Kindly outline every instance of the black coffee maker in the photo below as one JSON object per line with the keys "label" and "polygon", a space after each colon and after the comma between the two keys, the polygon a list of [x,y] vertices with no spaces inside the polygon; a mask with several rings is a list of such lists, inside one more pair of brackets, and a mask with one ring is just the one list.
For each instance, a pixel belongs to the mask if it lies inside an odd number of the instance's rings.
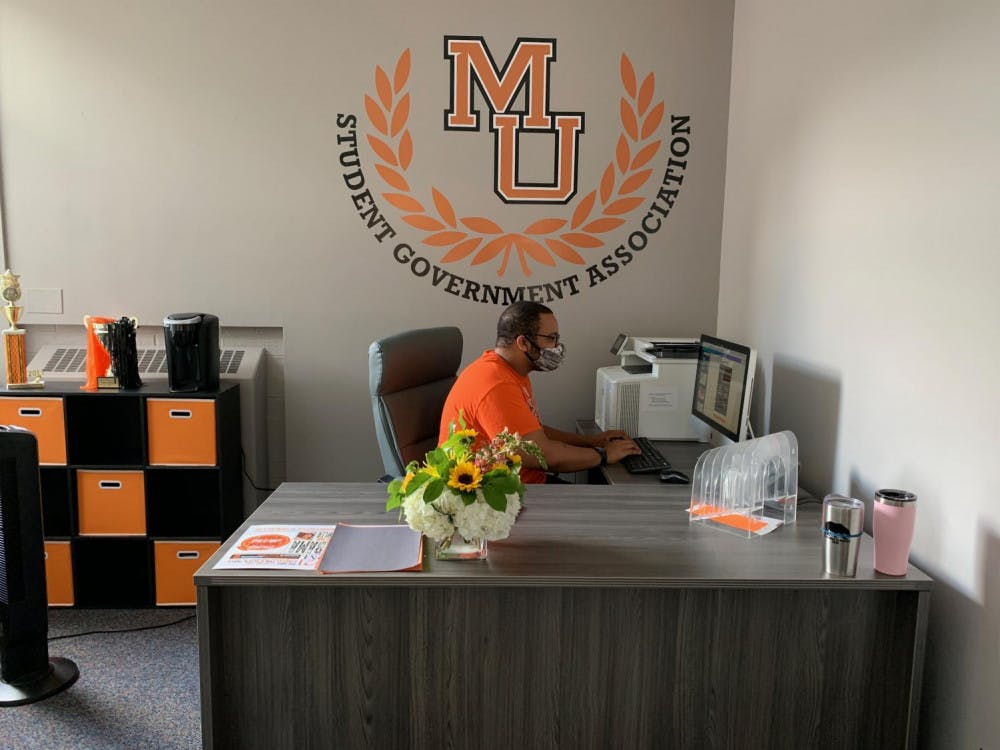
{"label": "black coffee maker", "polygon": [[169,388],[173,392],[215,391],[219,386],[220,349],[219,344],[219,319],[216,315],[201,313],[178,313],[165,316],[163,323]]}

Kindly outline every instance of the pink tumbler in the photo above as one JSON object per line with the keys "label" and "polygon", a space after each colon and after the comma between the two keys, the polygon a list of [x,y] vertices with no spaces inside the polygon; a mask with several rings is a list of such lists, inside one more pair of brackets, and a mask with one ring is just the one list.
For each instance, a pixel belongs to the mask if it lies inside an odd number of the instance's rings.
{"label": "pink tumbler", "polygon": [[874,565],[876,571],[890,575],[905,575],[907,569],[909,552],[913,537],[917,496],[911,492],[893,489],[883,489],[876,492],[873,508]]}

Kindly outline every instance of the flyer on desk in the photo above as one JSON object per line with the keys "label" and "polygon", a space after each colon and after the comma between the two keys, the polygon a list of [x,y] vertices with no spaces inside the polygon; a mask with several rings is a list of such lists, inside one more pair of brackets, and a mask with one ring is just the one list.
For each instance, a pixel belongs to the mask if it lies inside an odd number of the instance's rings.
{"label": "flyer on desk", "polygon": [[256,569],[317,570],[324,557],[335,530],[335,525],[256,525],[248,528],[230,548],[213,569]]}

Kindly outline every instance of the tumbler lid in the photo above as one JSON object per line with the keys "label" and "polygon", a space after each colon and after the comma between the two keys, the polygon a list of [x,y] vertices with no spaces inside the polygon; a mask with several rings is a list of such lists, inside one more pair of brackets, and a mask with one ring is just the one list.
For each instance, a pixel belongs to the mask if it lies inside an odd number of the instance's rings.
{"label": "tumbler lid", "polygon": [[907,491],[895,489],[881,489],[876,492],[875,501],[884,504],[899,507],[904,507],[910,503],[916,502],[917,497],[914,493]]}
{"label": "tumbler lid", "polygon": [[824,499],[824,505],[841,509],[851,509],[864,508],[864,503],[860,500],[836,494],[829,494]]}
{"label": "tumbler lid", "polygon": [[194,325],[202,322],[203,313],[177,313],[167,315],[162,322],[164,326]]}

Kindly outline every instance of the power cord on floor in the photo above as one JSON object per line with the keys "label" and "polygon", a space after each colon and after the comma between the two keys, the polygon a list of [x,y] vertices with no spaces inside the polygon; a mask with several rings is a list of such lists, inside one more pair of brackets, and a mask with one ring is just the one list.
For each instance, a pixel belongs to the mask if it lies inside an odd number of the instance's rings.
{"label": "power cord on floor", "polygon": [[250,485],[256,490],[261,491],[274,492],[276,488],[264,487],[260,487],[256,485],[253,479],[249,474],[246,465],[246,457],[244,451],[241,446],[241,459],[243,472]]}
{"label": "power cord on floor", "polygon": [[197,615],[189,615],[174,621],[155,625],[133,628],[110,630],[101,630],[87,631],[79,633],[56,636],[48,638],[49,642],[65,639],[97,634],[109,634],[133,632],[156,629],[172,626],[195,618]]}

